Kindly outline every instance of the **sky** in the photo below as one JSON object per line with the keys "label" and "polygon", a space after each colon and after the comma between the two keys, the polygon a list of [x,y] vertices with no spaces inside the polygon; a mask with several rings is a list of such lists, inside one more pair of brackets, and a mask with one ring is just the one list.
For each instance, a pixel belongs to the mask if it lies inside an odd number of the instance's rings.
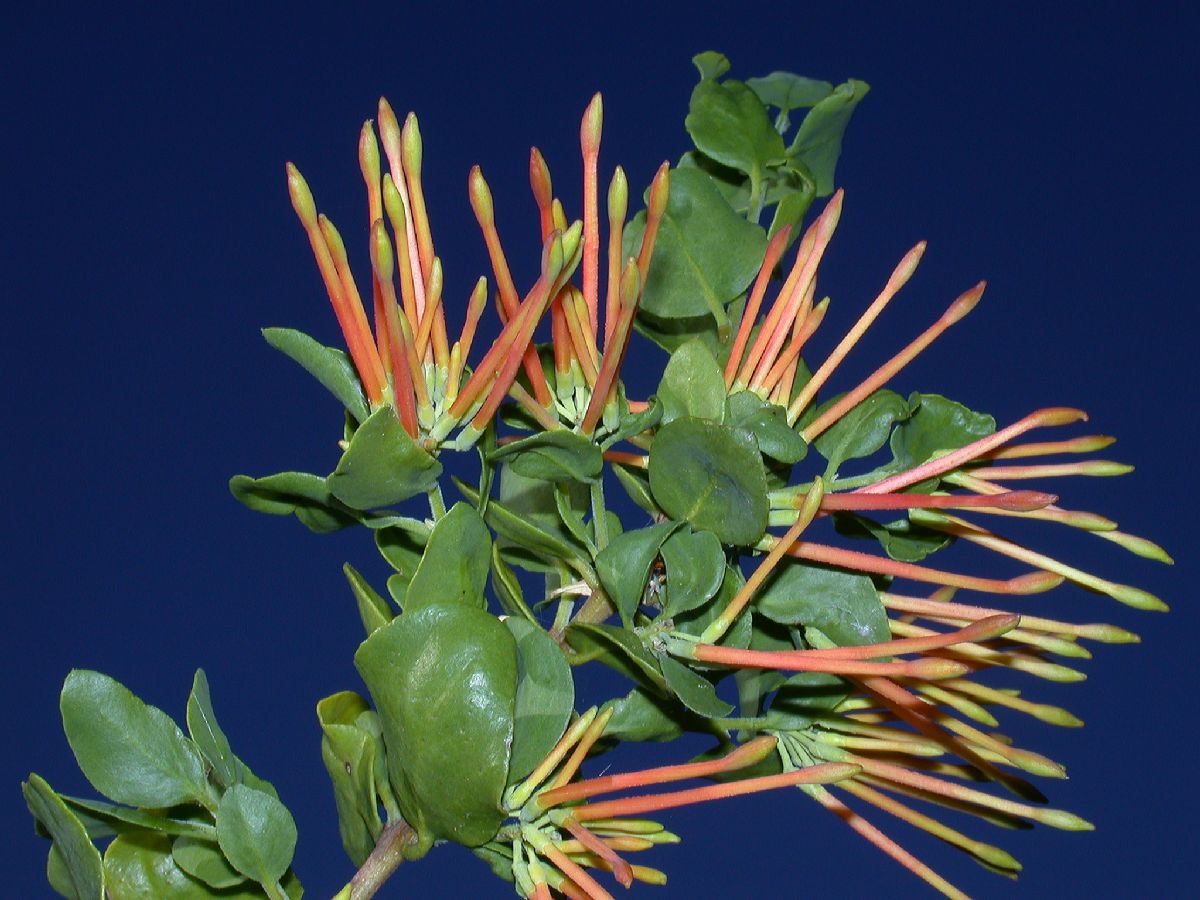
{"label": "sky", "polygon": [[[872,84],[849,129],[838,174],[847,202],[821,281],[833,300],[825,340],[850,324],[910,245],[930,241],[919,274],[856,355],[850,371],[866,372],[918,332],[962,289],[988,278],[982,305],[903,374],[896,389],[944,392],[1007,423],[1040,406],[1077,405],[1092,414],[1088,430],[1120,437],[1107,456],[1138,466],[1131,476],[1054,482],[1069,507],[1099,511],[1166,546],[1178,561],[1172,568],[1118,553],[1105,543],[1048,533],[1044,544],[1072,563],[1155,592],[1174,607],[1169,615],[1139,612],[1069,586],[1028,601],[1027,612],[1118,624],[1142,634],[1141,646],[1097,646],[1082,685],[1019,685],[1085,719],[1082,731],[1005,719],[1017,741],[1068,763],[1071,780],[1043,785],[1053,802],[1098,824],[1094,834],[971,831],[1008,848],[1026,864],[1015,886],[929,838],[890,832],[972,896],[1171,896],[1186,892],[1196,785],[1177,760],[1197,739],[1185,641],[1199,623],[1186,582],[1196,550],[1188,501],[1195,499],[1193,301],[1198,123],[1190,87],[1198,73],[1190,43],[1199,15],[1185,4],[860,4],[798,9],[794,4],[488,4],[488,11],[451,3],[306,10],[303,5],[237,4],[26,8],[7,16],[0,70],[6,125],[4,268],[10,318],[2,333],[7,497],[2,680],[14,705],[0,754],[6,895],[45,897],[44,844],[34,836],[16,786],[33,769],[65,793],[89,794],[61,732],[56,695],[71,667],[99,668],[180,719],[195,667],[207,670],[217,712],[238,753],[276,785],[300,824],[297,870],[312,897],[331,896],[354,872],[340,848],[312,705],[326,693],[360,687],[351,661],[361,630],[340,569],[344,560],[381,574],[365,532],[313,535],[293,520],[256,515],[236,504],[225,487],[231,474],[332,469],[341,414],[317,385],[259,338],[261,326],[295,326],[330,344],[341,340],[285,189],[284,161],[294,160],[347,240],[364,279],[366,214],[355,154],[358,129],[381,95],[419,115],[425,142],[425,188],[454,323],[486,257],[465,197],[469,166],[484,166],[520,282],[534,277],[536,216],[524,168],[531,143],[543,149],[569,208],[578,205],[578,120],[592,92],[605,93],[602,171],[622,162],[634,186],[689,147],[683,125],[697,51],[722,50],[740,78],[782,69],[837,82],[853,76]],[[654,853],[672,881],[647,897],[921,895],[924,887],[793,790],[669,815],[684,844]],[[401,869],[380,896],[506,897],[508,888],[461,848],[443,848]],[[662,357],[644,344],[630,379],[645,389]],[[624,759],[665,760],[660,747]]]}

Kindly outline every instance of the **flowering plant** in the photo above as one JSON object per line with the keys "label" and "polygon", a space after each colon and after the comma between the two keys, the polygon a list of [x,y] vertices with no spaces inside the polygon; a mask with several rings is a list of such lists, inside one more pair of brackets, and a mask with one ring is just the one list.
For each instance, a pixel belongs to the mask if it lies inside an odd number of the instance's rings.
{"label": "flowering plant", "polygon": [[[1026,776],[1064,778],[1063,765],[994,734],[995,710],[1022,712],[1057,726],[1081,725],[1070,713],[974,678],[996,668],[1060,682],[1083,676],[1049,657],[1088,658],[1081,641],[1136,642],[1125,629],[1023,615],[963,594],[1027,595],[1071,582],[1143,610],[1167,608],[1148,592],[1076,569],[982,524],[1003,517],[1080,528],[1143,557],[1170,562],[1163,549],[1097,514],[1061,507],[1055,494],[1011,485],[1061,476],[1122,474],[1128,467],[1105,461],[1040,462],[1100,451],[1113,439],[1091,435],[1023,442],[1025,433],[1084,421],[1081,410],[1045,407],[1005,426],[938,393],[899,394],[886,387],[907,364],[980,302],[983,282],[961,293],[940,317],[863,380],[834,394],[842,361],[913,275],[926,249],[921,241],[905,255],[854,325],[812,369],[804,355],[830,304],[817,296],[818,269],[844,209],[834,178],[844,130],[868,86],[853,80],[839,86],[782,72],[738,82],[720,54],[704,53],[685,124],[695,148],[658,170],[631,220],[628,178],[618,166],[609,182],[602,230],[599,164],[603,110],[597,94],[581,120],[583,217],[570,221],[539,151],[531,150],[529,171],[543,247],[538,278],[519,290],[509,266],[488,185],[478,167],[469,173],[469,198],[491,261],[499,334],[482,354],[474,348],[490,292],[484,277],[469,295],[456,340],[422,188],[423,142],[415,115],[401,123],[385,99],[359,136],[358,157],[368,196],[370,290],[352,274],[345,243],[291,163],[286,185],[345,340],[346,353],[290,329],[266,329],[265,339],[312,374],[344,407],[339,458],[328,476],[296,472],[231,479],[232,494],[253,510],[295,517],[318,533],[365,525],[392,571],[382,591],[348,564],[345,570],[366,635],[353,660],[370,696],[341,690],[316,704],[344,849],[358,869],[337,897],[370,898],[404,859],[420,859],[441,840],[468,846],[522,897],[609,897],[602,881],[665,883],[665,873],[625,858],[680,839],[644,814],[735,795],[795,786],[932,887],[952,897],[962,893],[880,830],[874,813],[890,814],[955,846],[1002,875],[1020,871],[1018,860],[909,804],[966,811],[997,825],[1090,829],[1077,815],[1050,807]],[[23,787],[32,814],[51,841],[50,882],[65,897],[297,897],[294,822],[272,786],[244,765],[216,721],[204,672],[197,672],[186,713],[187,737],[167,716],[100,672],[73,671],[62,690],[63,726],[81,769],[107,802],[63,796],[34,774]],[[687,732],[711,736],[711,751],[673,766],[585,777],[582,769],[623,742],[671,741]],[[955,541],[979,546],[1028,567],[1009,579],[940,568],[927,559]],[[644,401],[628,396],[621,370],[636,332],[669,354],[656,388]],[[577,709],[576,686],[594,662],[618,671],[629,683],[607,702]],[[471,482],[446,472],[458,452],[479,458]],[[628,796],[628,792],[696,778],[708,784]]]}

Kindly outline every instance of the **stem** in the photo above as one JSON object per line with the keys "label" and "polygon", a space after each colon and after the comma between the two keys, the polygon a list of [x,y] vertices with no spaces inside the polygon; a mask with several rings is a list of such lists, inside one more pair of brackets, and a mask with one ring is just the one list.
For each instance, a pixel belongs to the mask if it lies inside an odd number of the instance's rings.
{"label": "stem", "polygon": [[348,895],[345,889],[337,895],[339,899],[344,895],[350,900],[368,900],[373,897],[404,859],[403,849],[415,842],[416,833],[404,820],[400,819],[385,826],[372,852],[348,884]]}
{"label": "stem", "polygon": [[590,486],[593,525],[595,533],[595,542],[597,550],[603,550],[607,545],[609,539],[602,476]]}
{"label": "stem", "polygon": [[440,483],[429,490],[428,494],[431,512],[435,522],[443,517],[446,513],[446,508],[441,489]]}

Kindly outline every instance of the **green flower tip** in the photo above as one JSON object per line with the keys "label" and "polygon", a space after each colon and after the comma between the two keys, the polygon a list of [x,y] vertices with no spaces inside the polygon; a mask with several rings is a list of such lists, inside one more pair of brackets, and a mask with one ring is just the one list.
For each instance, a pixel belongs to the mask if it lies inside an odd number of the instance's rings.
{"label": "green flower tip", "polygon": [[305,227],[310,228],[316,224],[317,216],[314,198],[305,180],[295,165],[289,161],[285,167],[287,178],[289,195],[293,208]]}

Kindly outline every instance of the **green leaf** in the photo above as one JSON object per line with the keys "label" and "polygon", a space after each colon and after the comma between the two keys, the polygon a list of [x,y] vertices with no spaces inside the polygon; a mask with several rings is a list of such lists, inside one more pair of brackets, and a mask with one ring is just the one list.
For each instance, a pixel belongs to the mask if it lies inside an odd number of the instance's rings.
{"label": "green leaf", "polygon": [[757,96],[764,105],[776,107],[780,111],[776,121],[776,128],[782,134],[790,128],[789,114],[792,110],[812,107],[833,93],[833,86],[830,82],[817,80],[782,71],[775,71],[766,76],[746,79],[746,84]]}
{"label": "green leaf", "polygon": [[722,54],[716,51],[706,51],[694,56],[692,60],[699,72],[702,79],[717,79],[730,69],[730,61]]}
{"label": "green leaf", "polygon": [[81,770],[95,788],[116,802],[142,807],[164,807],[207,798],[207,787],[203,763],[195,746],[163,711],[144,703],[116,680],[95,671],[73,670],[65,681],[60,700],[64,731]]}
{"label": "green leaf", "polygon": [[342,403],[343,407],[359,422],[365,421],[369,413],[359,378],[351,361],[345,352],[321,344],[311,337],[297,330],[285,328],[265,328],[261,332],[268,343],[295,361],[313,376]]}
{"label": "green leaf", "polygon": [[768,714],[768,727],[784,729],[797,729],[806,728],[814,717],[833,709],[847,697],[850,690],[845,680],[825,673],[801,672],[788,677],[783,685],[779,687],[772,700]]}
{"label": "green leaf", "polygon": [[504,623],[515,639],[518,657],[518,674],[511,758],[507,784],[512,784],[527,776],[555,745],[564,732],[574,709],[574,685],[570,667],[561,649],[540,627],[523,619],[508,617]]}
{"label": "green leaf", "polygon": [[394,617],[394,612],[384,598],[374,590],[362,575],[347,562],[343,567],[343,571],[349,583],[356,600],[358,611],[368,637],[376,629],[385,625]]}
{"label": "green leaf", "polygon": [[217,844],[188,837],[179,837],[173,842],[171,854],[174,861],[184,872],[207,885],[218,890],[235,886],[246,882],[246,877],[231,867]]}
{"label": "green leaf", "polygon": [[[810,208],[815,197],[815,182],[805,177],[791,179],[792,189],[778,198],[774,214],[768,230],[768,237],[772,237],[785,226],[792,226],[792,231],[787,240],[788,247],[801,236],[800,224]],[[768,203],[774,192],[768,188]]]}
{"label": "green leaf", "polygon": [[[216,896],[229,900],[262,900],[264,893],[258,885],[246,883],[214,893],[208,886],[186,874],[173,859],[171,852],[171,839],[164,835],[145,832],[117,836],[104,853],[104,867],[106,886],[112,900],[208,900]],[[284,890],[291,899],[298,900],[303,891],[295,877],[290,875],[284,883]]]}
{"label": "green leaf", "polygon": [[710,352],[701,342],[693,340],[686,343],[673,352],[666,366],[656,394],[663,407],[661,425],[684,416],[720,421],[723,417],[726,392],[723,373]]}
{"label": "green leaf", "polygon": [[642,602],[651,567],[663,543],[673,531],[680,526],[680,522],[666,522],[626,532],[614,538],[596,557],[596,570],[603,586],[623,622],[629,623]]}
{"label": "green leaf", "polygon": [[[738,691],[740,714],[746,717],[756,717],[761,713],[763,701],[787,679],[786,675],[776,670],[749,668],[736,670],[735,677]],[[800,648],[799,641],[793,637],[796,633],[794,628],[783,626],[760,615],[754,616],[748,648],[758,651],[788,651]]]}
{"label": "green leaf", "polygon": [[594,660],[601,662],[642,685],[662,693],[667,693],[666,683],[654,658],[645,648],[640,639],[632,630],[613,625],[575,623],[568,627],[565,637],[577,655],[570,660],[573,665],[579,665]]}
{"label": "green leaf", "polygon": [[335,470],[327,478],[328,487],[333,496],[353,509],[364,510],[392,505],[429,490],[436,485],[442,470],[441,464],[413,441],[400,423],[394,409],[386,405],[370,415],[354,434]]}
{"label": "green leaf", "polygon": [[219,846],[229,863],[240,872],[265,886],[277,883],[289,868],[295,851],[297,832],[293,818],[284,805],[271,795],[243,785],[234,785],[223,794],[217,809],[216,823]]}
{"label": "green leaf", "polygon": [[684,721],[688,713],[673,701],[664,700],[639,687],[613,703],[613,714],[604,730],[604,737],[624,741],[653,741],[662,742],[674,740],[686,730]]}
{"label": "green leaf", "polygon": [[662,511],[654,500],[651,492],[647,472],[643,469],[630,467],[614,463],[611,468],[617,479],[633,502],[643,510],[653,516],[662,515]]}
{"label": "green leaf", "polygon": [[808,446],[802,437],[787,423],[786,410],[782,407],[764,400],[751,391],[741,391],[729,397],[730,418],[728,423],[754,434],[762,454],[789,465],[801,461],[807,453]]}
{"label": "green leaf", "polygon": [[484,609],[486,605],[485,589],[491,561],[491,535],[476,509],[467,503],[458,502],[435,524],[423,556],[406,592],[405,610],[410,610],[420,606],[444,603],[461,603]]}
{"label": "green leaf", "polygon": [[367,702],[355,692],[345,691],[326,697],[317,704],[317,713],[323,734],[321,746],[322,759],[332,782],[342,844],[351,861],[359,867],[369,856],[382,829],[375,783],[376,756],[384,752],[380,743],[371,732],[358,727],[359,716],[369,709]]}
{"label": "green leaf", "polygon": [[431,526],[416,520],[408,520],[375,531],[374,536],[377,548],[384,559],[398,572],[404,575],[406,580],[411,580],[420,561],[432,530]]}
{"label": "green leaf", "polygon": [[202,669],[197,668],[186,708],[186,722],[191,737],[211,767],[212,777],[224,788],[240,781],[239,767],[228,740],[217,721],[212,707],[208,682]]}
{"label": "green leaf", "polygon": [[940,395],[913,392],[907,401],[914,411],[911,417],[897,428],[892,436],[890,445],[894,458],[894,468],[899,472],[924,463],[938,453],[956,449],[995,432],[995,422],[993,416],[972,411],[963,405]]}
{"label": "green leaf", "polygon": [[696,147],[706,155],[724,165],[746,173],[755,182],[759,181],[768,164],[781,159],[785,152],[783,140],[770,121],[763,103],[752,89],[742,82],[731,80],[720,83],[711,79],[704,79],[692,91],[685,126]]}
{"label": "green leaf", "polygon": [[354,524],[357,520],[354,514],[339,503],[330,492],[325,478],[310,473],[285,472],[259,478],[236,474],[229,482],[230,491],[237,500],[254,511],[277,515],[294,514],[309,529],[318,533],[330,533]]}
{"label": "green leaf", "polygon": [[[489,500],[484,516],[485,522],[497,533],[502,551],[519,550],[521,566],[534,570],[554,571],[554,561],[572,559],[586,563],[587,551],[575,541],[559,518],[550,483],[524,478],[512,472],[506,466],[501,469],[501,500]],[[454,483],[469,501],[476,503],[479,495],[473,489],[455,477]],[[587,492],[585,487],[574,500],[581,509],[587,501]]]}
{"label": "green leaf", "polygon": [[778,623],[816,627],[827,635],[840,647],[881,642],[891,638],[886,612],[871,579],[866,576],[848,573],[803,561],[785,558],[766,580],[753,604],[756,612]]}
{"label": "green leaf", "polygon": [[563,481],[591,482],[596,480],[602,470],[603,462],[600,448],[582,435],[564,429],[544,432],[500,446],[487,457],[490,462],[507,461],[513,472],[527,478],[558,482]]}
{"label": "green leaf", "polygon": [[681,530],[671,535],[662,545],[661,551],[666,573],[666,601],[663,608],[663,616],[672,616],[699,607],[713,597],[720,588],[725,574],[726,558],[720,542],[712,532]]}
{"label": "green leaf", "polygon": [[22,783],[21,789],[30,813],[49,835],[57,852],[57,863],[48,864],[48,876],[58,891],[72,900],[103,900],[105,887],[100,853],[92,843],[83,825],[59,795],[40,776],[31,773],[27,782]]}
{"label": "green leaf", "polygon": [[[758,272],[767,243],[764,230],[734,213],[710,177],[695,169],[682,168],[671,171],[668,205],[659,230],[639,312],[660,319],[712,316],[723,339],[728,332],[728,316],[725,307],[745,290]],[[624,253],[636,256],[644,230],[645,212],[636,215],[624,232]]]}
{"label": "green leaf", "polygon": [[507,779],[513,734],[517,683],[517,651],[511,632],[493,616],[474,607],[458,604],[433,604],[407,612],[373,634],[357,650],[354,662],[368,687],[381,719],[391,782],[406,821],[418,831],[418,853],[428,849],[434,839],[443,838],[474,847],[491,840],[505,817],[500,801]]}
{"label": "green leaf", "polygon": [[728,715],[734,707],[717,697],[713,684],[706,678],[674,658],[663,655],[658,658],[662,673],[671,691],[687,707],[697,714],[706,718],[720,718]]}
{"label": "green leaf", "polygon": [[[886,443],[895,423],[907,417],[911,409],[907,401],[897,393],[881,388],[871,394],[844,415],[814,441],[814,446],[828,462],[825,477],[830,480],[835,477],[841,464],[847,460],[870,456]],[[822,406],[822,410],[836,402],[841,397],[835,397]]]}
{"label": "green leaf", "polygon": [[[726,609],[745,582],[741,572],[737,566],[725,563],[724,574],[718,591],[712,599],[695,608],[673,614],[673,622],[677,633],[699,637],[709,625]],[[753,627],[749,609],[744,609],[717,644],[737,648],[748,647]],[[690,661],[693,669],[724,668],[704,664],[697,661]],[[668,578],[668,596],[671,590]]]}
{"label": "green leaf", "polygon": [[215,830],[198,806],[184,807],[196,811],[190,816],[160,814],[102,801],[66,796],[61,797],[85,826],[90,837],[97,838],[133,831],[144,830],[160,831],[165,834],[187,836],[211,840],[215,839]]}
{"label": "green leaf", "polygon": [[525,601],[523,592],[519,579],[514,571],[505,561],[498,543],[492,546],[492,586],[504,613],[510,616],[520,616],[530,623],[537,626],[537,620]]}
{"label": "green leaf", "polygon": [[744,546],[755,544],[765,534],[768,512],[766,477],[757,443],[749,432],[702,420],[684,417],[671,422],[658,431],[649,454],[649,480],[656,502],[674,519],[687,519],[696,529],[712,531],[723,543]]}
{"label": "green leaf", "polygon": [[616,430],[604,438],[600,446],[606,449],[621,441],[646,432],[658,426],[662,420],[664,410],[661,402],[657,396],[650,396],[647,409],[637,413],[625,412],[621,417]]}
{"label": "green leaf", "polygon": [[866,517],[847,513],[838,513],[833,516],[835,527],[840,533],[858,537],[874,537],[890,558],[905,562],[918,562],[947,545],[953,540],[952,535],[915,525],[906,518],[882,525]]}
{"label": "green leaf", "polygon": [[834,88],[831,94],[817,103],[809,112],[799,127],[791,145],[787,151],[788,155],[799,158],[808,168],[816,179],[818,196],[827,196],[833,192],[835,185],[835,169],[841,150],[843,135],[856,106],[867,94],[869,87],[865,82],[853,79]]}

